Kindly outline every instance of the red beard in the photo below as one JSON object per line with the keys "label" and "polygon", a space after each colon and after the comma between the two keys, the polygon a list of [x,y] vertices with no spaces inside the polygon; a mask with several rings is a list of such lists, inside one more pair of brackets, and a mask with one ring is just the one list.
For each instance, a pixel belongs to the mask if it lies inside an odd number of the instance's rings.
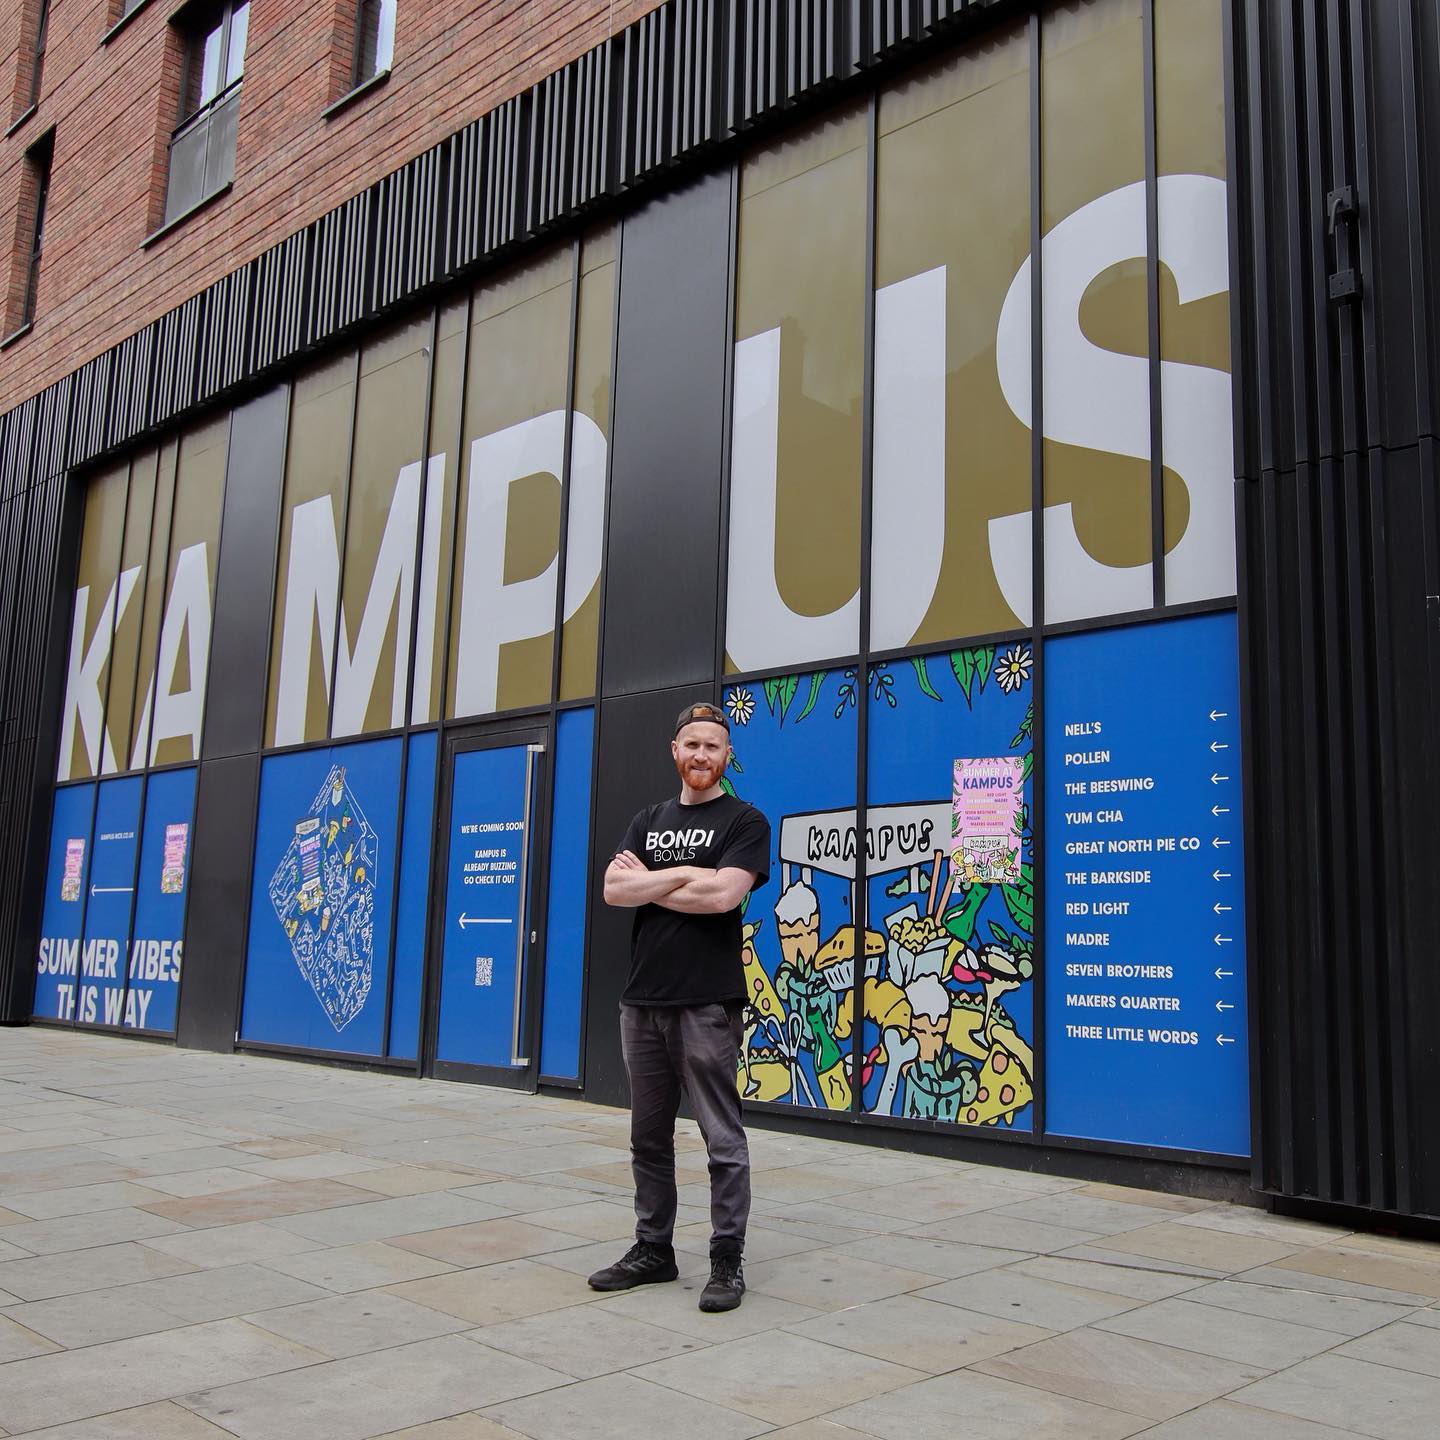
{"label": "red beard", "polygon": [[682,755],[675,758],[676,768],[682,781],[696,791],[704,791],[714,787],[724,775],[726,767],[725,762],[710,762]]}

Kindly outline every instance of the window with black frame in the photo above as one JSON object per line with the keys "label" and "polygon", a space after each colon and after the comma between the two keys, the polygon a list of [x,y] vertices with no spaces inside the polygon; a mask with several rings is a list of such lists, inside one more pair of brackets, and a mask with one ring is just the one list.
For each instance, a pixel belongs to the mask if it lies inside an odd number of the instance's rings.
{"label": "window with black frame", "polygon": [[357,0],[353,85],[358,86],[387,73],[392,65],[397,0]]}
{"label": "window with black frame", "polygon": [[37,19],[34,43],[30,93],[28,104],[32,110],[38,103],[40,95],[48,33],[48,25],[50,5],[48,0],[40,0]]}
{"label": "window with black frame", "polygon": [[54,142],[53,130],[26,153],[27,181],[34,199],[32,238],[27,264],[23,308],[20,320],[21,327],[31,325],[35,315],[37,291],[51,176]]}
{"label": "window with black frame", "polygon": [[249,0],[227,0],[223,3],[185,11],[177,22],[185,41],[179,122],[171,142],[165,223],[172,222],[233,181],[235,149],[248,22]]}

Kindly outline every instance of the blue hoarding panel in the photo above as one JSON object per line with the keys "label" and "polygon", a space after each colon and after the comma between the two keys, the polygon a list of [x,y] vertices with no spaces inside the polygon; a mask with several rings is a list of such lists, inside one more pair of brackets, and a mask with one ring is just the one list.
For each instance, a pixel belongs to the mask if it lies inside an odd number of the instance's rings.
{"label": "blue hoarding panel", "polygon": [[129,966],[129,984],[123,1020],[125,1027],[151,1032],[174,1033],[180,976],[182,965],[186,891],[188,887],[197,773],[193,767],[153,774],[148,781]]}
{"label": "blue hoarding panel", "polygon": [[395,1058],[414,1059],[418,1053],[419,1033],[430,885],[437,733],[432,731],[412,736],[407,767],[389,1054]]}
{"label": "blue hoarding panel", "polygon": [[[835,669],[728,687],[722,696],[730,721],[734,761],[725,780],[739,797],[759,808],[771,824],[772,854],[768,880],[743,900],[742,963],[747,994],[739,1085],[745,1099],[833,1110],[849,1109],[852,1091],[847,1064],[854,1013],[846,970],[853,967],[853,865],[856,814],[856,689],[853,675]],[[807,838],[815,831],[852,837],[820,862]],[[611,850],[622,837],[619,833],[598,837]],[[802,922],[789,925],[798,908]],[[842,957],[822,967],[821,958]]]}
{"label": "blue hoarding panel", "polygon": [[382,1046],[395,869],[398,848],[400,739],[388,739],[288,753],[266,759],[262,772],[241,1035],[246,1040],[358,1054],[379,1054]]}
{"label": "blue hoarding panel", "polygon": [[875,973],[867,983],[862,1077],[865,1109],[871,1113],[1022,1130],[1034,1127],[1034,1044],[1033,835],[1030,827],[1033,657],[1028,644],[982,646],[872,667],[868,789],[871,862],[867,899],[870,930],[886,947],[868,963]]}
{"label": "blue hoarding panel", "polygon": [[88,783],[61,787],[55,794],[33,1012],[37,1018],[69,1020],[74,1018],[74,999],[85,913],[84,894],[89,882],[92,814],[95,800],[95,785]]}
{"label": "blue hoarding panel", "polygon": [[507,1067],[515,1064],[514,1024],[518,964],[525,920],[524,882],[530,758],[524,745],[459,753],[454,760],[437,1056],[441,1061]]}
{"label": "blue hoarding panel", "polygon": [[1046,764],[1047,1126],[1055,1134],[1241,1156],[1249,1152],[1248,1065],[1236,617],[1227,613],[1067,637],[1046,644]]}
{"label": "blue hoarding panel", "polygon": [[101,782],[98,792],[80,964],[81,973],[76,1018],[83,1024],[120,1025],[123,1014],[126,964],[133,904],[143,779],[139,775]]}
{"label": "blue hoarding panel", "polygon": [[585,920],[589,864],[590,808],[594,738],[594,711],[588,709],[563,712],[558,718],[556,743],[540,1073],[557,1078],[578,1079],[585,948]]}

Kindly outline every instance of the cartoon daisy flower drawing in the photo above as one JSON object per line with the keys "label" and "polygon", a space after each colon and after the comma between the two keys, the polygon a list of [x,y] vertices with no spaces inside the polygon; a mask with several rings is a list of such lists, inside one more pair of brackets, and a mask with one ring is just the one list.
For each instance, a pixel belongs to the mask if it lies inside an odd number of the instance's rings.
{"label": "cartoon daisy flower drawing", "polygon": [[732,722],[743,726],[748,724],[754,713],[755,704],[752,692],[744,687],[737,687],[730,692],[725,704]]}
{"label": "cartoon daisy flower drawing", "polygon": [[1018,690],[1023,683],[1029,680],[1032,667],[1032,656],[1030,648],[1017,644],[1001,655],[995,664],[994,674],[1002,690],[1008,693]]}

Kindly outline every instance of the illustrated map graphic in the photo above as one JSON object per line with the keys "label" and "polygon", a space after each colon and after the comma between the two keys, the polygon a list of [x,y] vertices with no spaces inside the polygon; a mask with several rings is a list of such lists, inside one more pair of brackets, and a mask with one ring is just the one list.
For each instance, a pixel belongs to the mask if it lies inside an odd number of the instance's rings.
{"label": "illustrated map graphic", "polygon": [[288,938],[297,966],[338,1033],[363,1010],[372,984],[374,936],[375,876],[378,860],[378,840],[347,782],[344,766],[333,766],[305,816],[297,822],[291,842],[272,877],[269,890],[272,906]]}

